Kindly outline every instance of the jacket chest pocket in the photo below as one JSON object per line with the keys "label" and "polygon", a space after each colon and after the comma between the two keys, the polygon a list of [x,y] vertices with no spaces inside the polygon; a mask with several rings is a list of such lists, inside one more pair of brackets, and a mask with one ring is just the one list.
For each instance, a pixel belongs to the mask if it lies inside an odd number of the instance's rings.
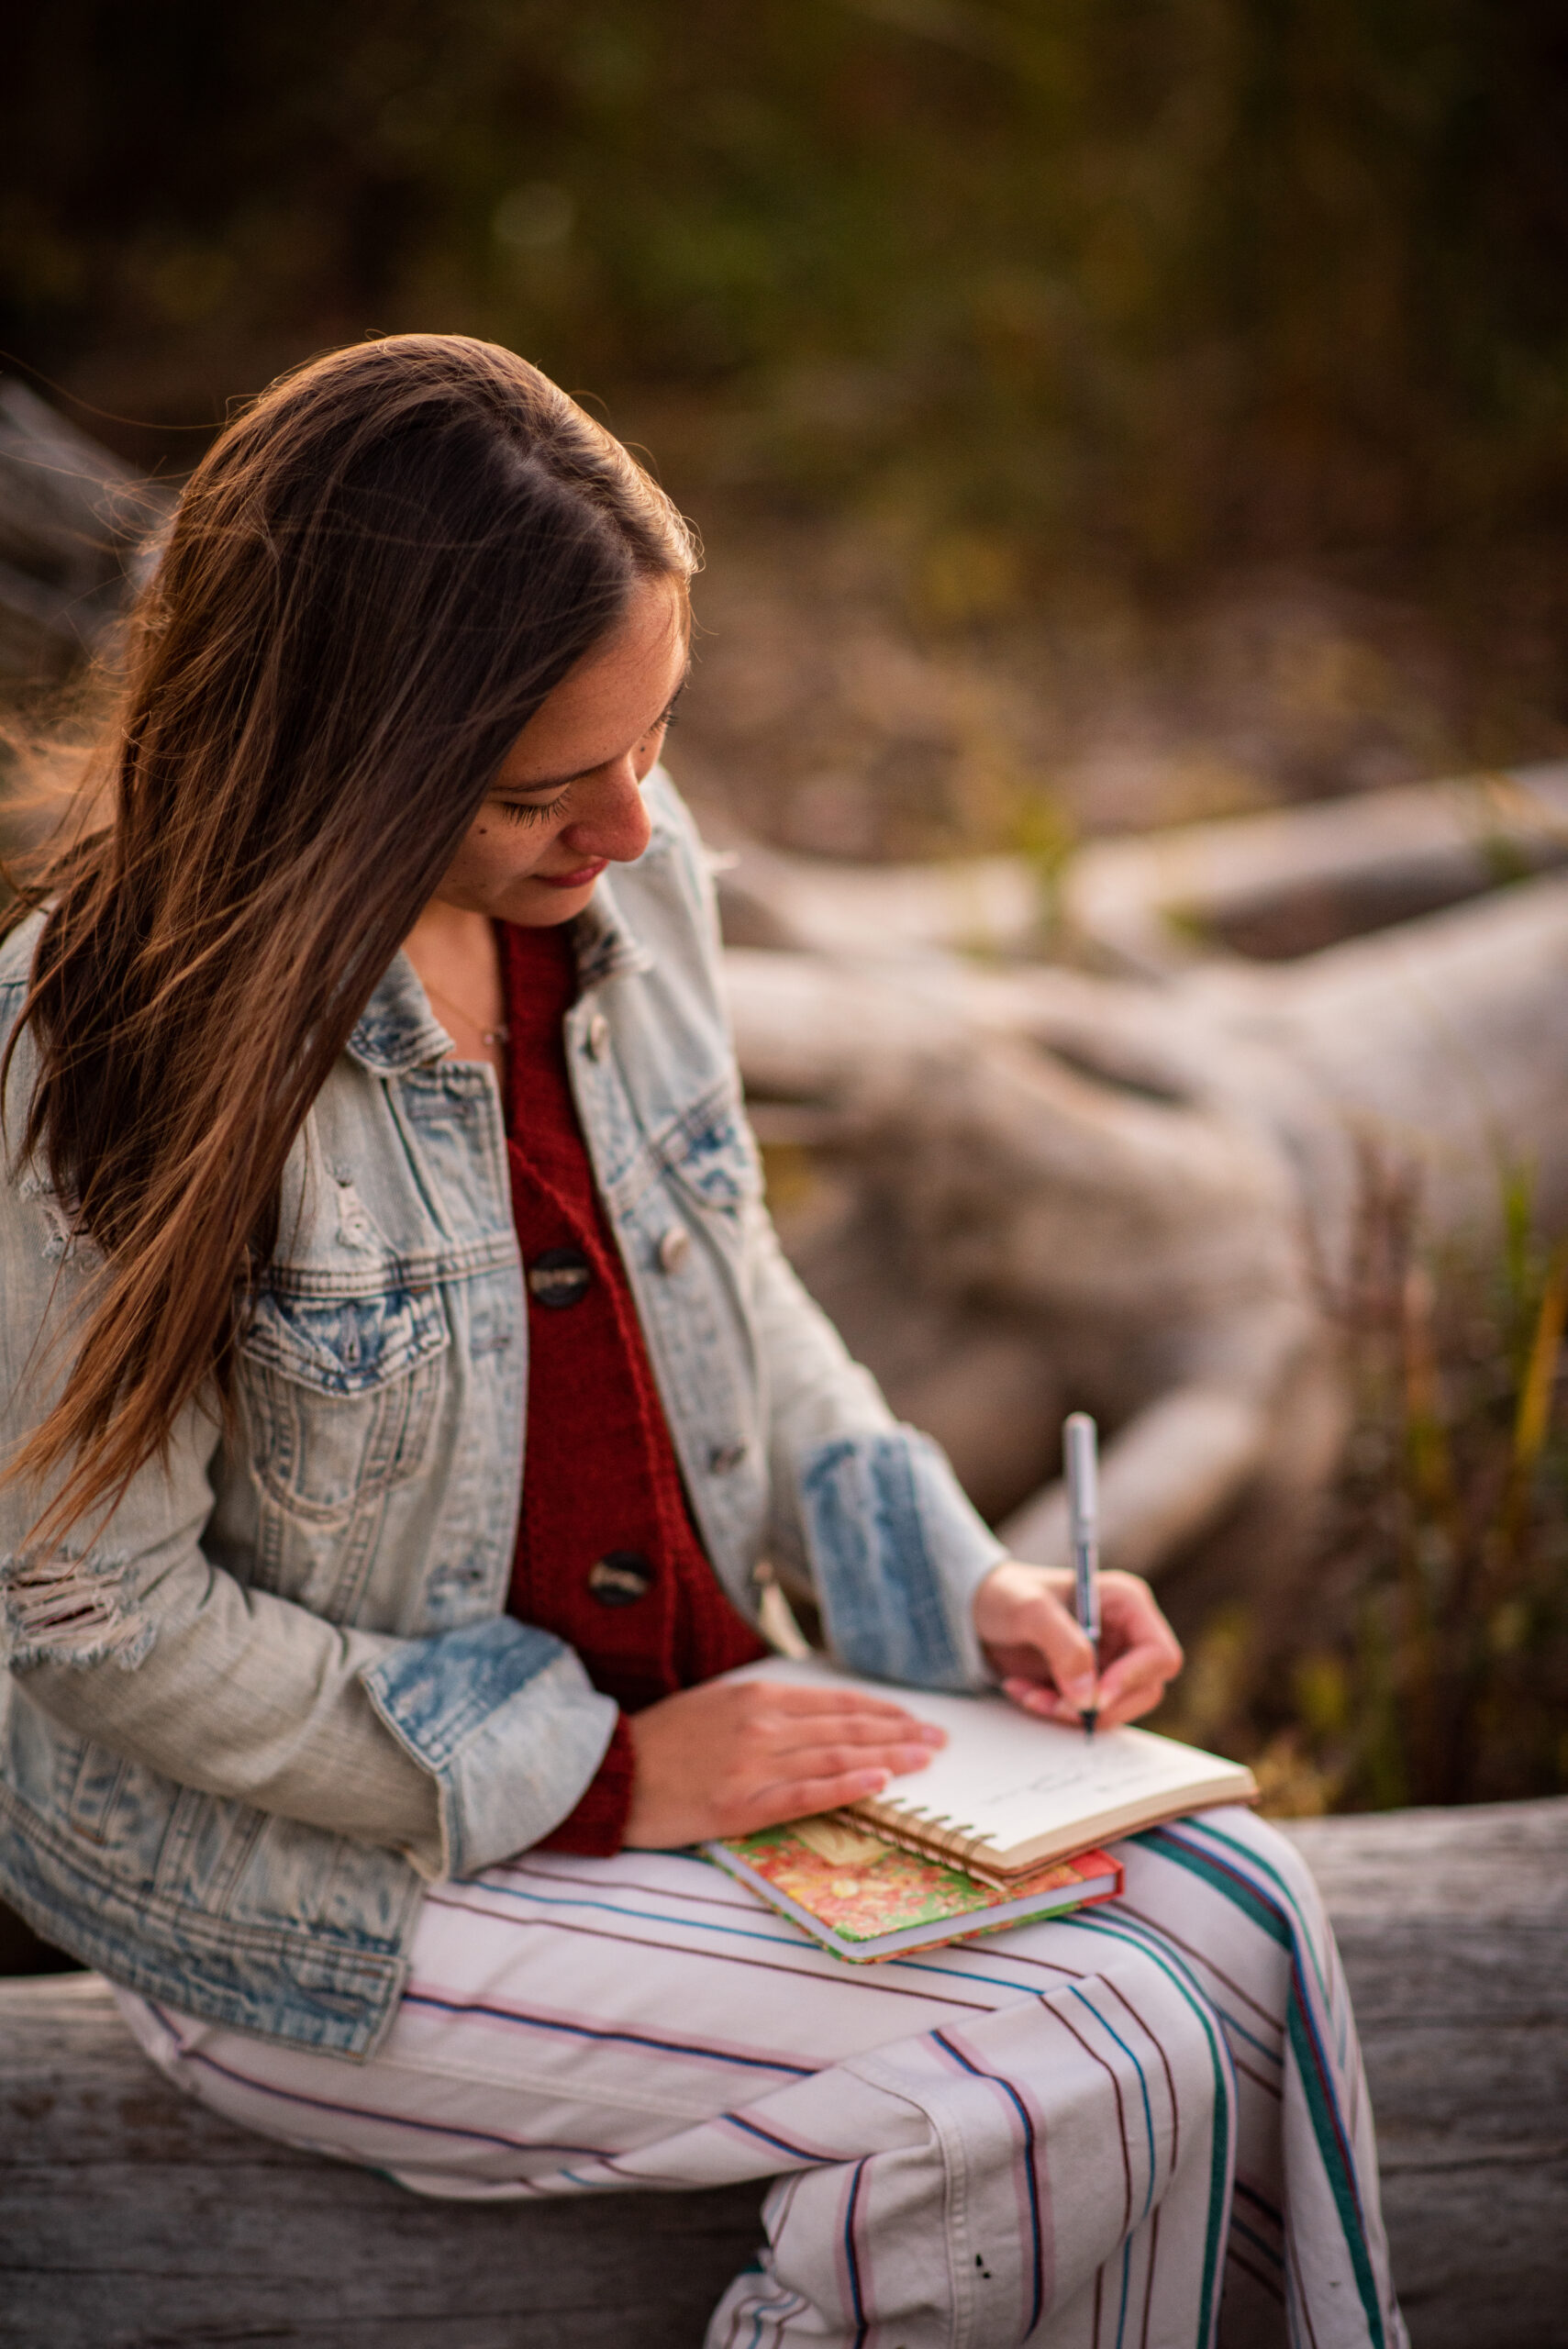
{"label": "jacket chest pocket", "polygon": [[345,1520],[362,1503],[420,1474],[428,1451],[449,1335],[439,1291],[393,1289],[369,1297],[301,1298],[267,1291],[260,1297],[243,1341],[241,1379],[253,1467],[265,1493],[291,1514],[326,1521]]}
{"label": "jacket chest pocket", "polygon": [[677,1193],[691,1205],[723,1221],[737,1221],[742,1206],[762,1194],[762,1178],[755,1150],[734,1083],[726,1080],[688,1113],[672,1123],[656,1140],[653,1153],[663,1173],[673,1179]]}

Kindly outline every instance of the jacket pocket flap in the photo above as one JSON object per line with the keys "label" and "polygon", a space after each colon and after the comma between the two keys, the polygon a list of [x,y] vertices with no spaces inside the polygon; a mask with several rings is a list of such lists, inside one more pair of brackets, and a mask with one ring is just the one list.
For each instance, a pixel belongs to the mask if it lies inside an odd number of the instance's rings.
{"label": "jacket pocket flap", "polygon": [[363,1394],[401,1376],[446,1348],[450,1334],[438,1289],[392,1288],[373,1296],[302,1298],[265,1289],[258,1295],[242,1342],[244,1354],[286,1377],[322,1393],[341,1396]]}
{"label": "jacket pocket flap", "polygon": [[736,1090],[726,1081],[666,1127],[652,1144],[661,1165],[700,1204],[711,1208],[733,1209],[762,1193],[762,1176],[752,1139]]}

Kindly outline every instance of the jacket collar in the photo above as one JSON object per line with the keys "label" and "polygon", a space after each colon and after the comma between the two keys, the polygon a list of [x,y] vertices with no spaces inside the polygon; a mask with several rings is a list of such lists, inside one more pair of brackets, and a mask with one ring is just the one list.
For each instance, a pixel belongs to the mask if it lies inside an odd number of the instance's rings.
{"label": "jacket collar", "polygon": [[[642,974],[653,967],[655,956],[631,931],[618,906],[611,876],[606,873],[600,880],[587,906],[572,925],[572,938],[577,963],[580,993],[584,993],[612,978]],[[644,860],[662,843],[658,828]]]}
{"label": "jacket collar", "polygon": [[[400,949],[377,985],[345,1047],[350,1057],[376,1074],[395,1074],[442,1058],[455,1049],[452,1039],[436,1019],[423,987],[406,955]],[[586,908],[571,924],[581,994],[615,977],[644,974],[653,966],[654,956],[631,933],[617,907],[609,874],[602,876]]]}

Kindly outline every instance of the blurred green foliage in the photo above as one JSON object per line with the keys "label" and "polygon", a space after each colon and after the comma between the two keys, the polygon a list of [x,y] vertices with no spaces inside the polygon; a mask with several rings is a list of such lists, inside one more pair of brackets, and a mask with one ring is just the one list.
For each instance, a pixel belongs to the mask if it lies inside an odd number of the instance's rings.
{"label": "blurred green foliage", "polygon": [[1562,1343],[1568,1310],[1568,1240],[1549,1246],[1535,1228],[1529,1180],[1517,1172],[1503,1177],[1499,1233],[1435,1251],[1423,1240],[1418,1192],[1397,1170],[1368,1162],[1355,1266],[1340,1311],[1355,1419],[1318,1556],[1283,1645],[1243,1600],[1221,1609],[1204,1626],[1169,1709],[1173,1727],[1251,1758],[1271,1807],[1286,1812],[1515,1798],[1568,1792],[1568,1367]]}
{"label": "blurred green foliage", "polygon": [[51,0],[8,28],[0,128],[0,342],[33,366],[117,392],[151,420],[197,422],[304,351],[369,330],[422,326],[493,333],[613,403],[654,385],[702,395],[696,470],[790,501],[845,500],[913,520],[932,614],[962,617],[1005,602],[1040,557],[1095,555],[1156,580],[1234,551],[1296,554],[1557,527],[1568,507],[1568,17],[1543,0],[352,0],[227,10],[192,1]]}

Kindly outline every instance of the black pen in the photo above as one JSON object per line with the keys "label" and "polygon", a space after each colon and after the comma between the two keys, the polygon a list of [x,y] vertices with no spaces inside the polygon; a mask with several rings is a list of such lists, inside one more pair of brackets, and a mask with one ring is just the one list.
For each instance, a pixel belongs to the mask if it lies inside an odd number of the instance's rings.
{"label": "black pen", "polygon": [[[1073,1561],[1076,1618],[1093,1647],[1097,1687],[1101,1630],[1098,1577],[1096,1426],[1093,1417],[1081,1411],[1068,1416],[1062,1433],[1070,1535]],[[1094,1736],[1098,1709],[1092,1706],[1082,1712],[1086,1736]]]}

